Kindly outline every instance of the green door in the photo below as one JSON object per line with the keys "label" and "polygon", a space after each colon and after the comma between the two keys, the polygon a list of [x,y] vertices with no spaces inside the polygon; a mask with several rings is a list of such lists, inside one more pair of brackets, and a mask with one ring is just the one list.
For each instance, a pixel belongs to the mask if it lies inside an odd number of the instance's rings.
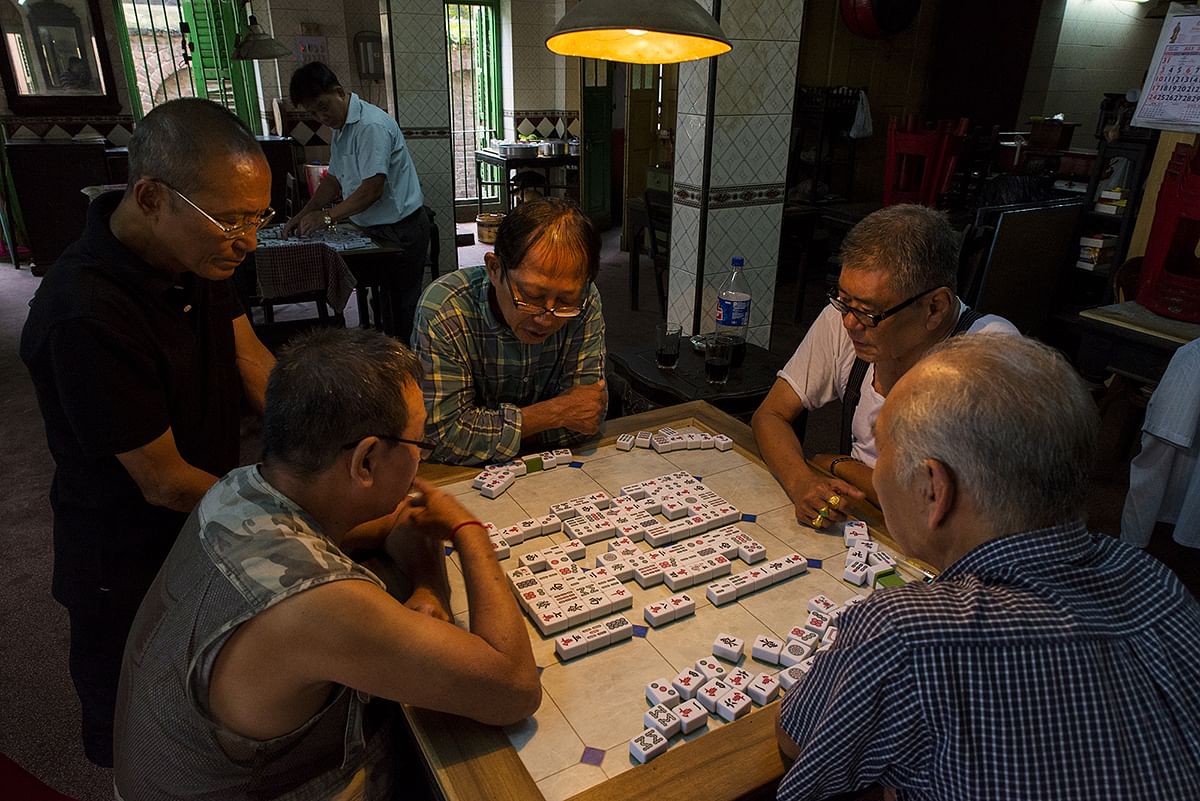
{"label": "green door", "polygon": [[608,61],[581,59],[582,90],[581,95],[582,156],[581,161],[581,205],[583,210],[602,231],[612,226],[611,177],[612,128],[612,102],[611,65]]}
{"label": "green door", "polygon": [[183,0],[182,6],[185,19],[189,25],[194,49],[192,56],[192,72],[196,96],[209,99],[224,106],[236,114],[254,130],[259,130],[261,124],[253,62],[232,60],[236,36],[246,31],[247,25],[242,4],[229,0]]}

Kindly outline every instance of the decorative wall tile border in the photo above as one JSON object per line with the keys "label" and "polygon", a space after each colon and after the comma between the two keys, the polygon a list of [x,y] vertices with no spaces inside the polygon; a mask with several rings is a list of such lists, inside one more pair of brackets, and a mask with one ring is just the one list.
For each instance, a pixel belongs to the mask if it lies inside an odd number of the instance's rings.
{"label": "decorative wall tile border", "polygon": [[[768,184],[764,185],[710,187],[707,206],[711,209],[770,205],[782,202],[785,192],[785,184]],[[675,203],[700,209],[702,196],[700,187],[676,182],[673,189]]]}
{"label": "decorative wall tile border", "polygon": [[565,138],[570,134],[579,130],[579,112],[574,110],[505,110],[503,114],[507,131],[511,122],[511,129],[522,135],[538,134],[545,138]]}
{"label": "decorative wall tile border", "polygon": [[133,130],[133,118],[129,114],[91,117],[5,117],[1,122],[7,139],[29,140],[82,138],[99,136],[106,139],[110,146],[126,146]]}

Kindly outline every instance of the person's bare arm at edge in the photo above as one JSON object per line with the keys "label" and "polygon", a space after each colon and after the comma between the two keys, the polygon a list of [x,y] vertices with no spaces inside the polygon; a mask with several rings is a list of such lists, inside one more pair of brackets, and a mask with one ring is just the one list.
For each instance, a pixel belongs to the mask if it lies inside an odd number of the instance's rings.
{"label": "person's bare arm at edge", "polygon": [[168,428],[165,432],[147,444],[129,451],[117,454],[116,457],[138,486],[147,503],[189,514],[207,491],[217,482],[217,477],[186,462],[178,451],[172,429]]}
{"label": "person's bare arm at edge", "polygon": [[829,520],[842,520],[846,516],[836,508],[829,507],[828,500],[833,494],[861,500],[864,496],[863,492],[852,484],[836,479],[827,478],[810,467],[794,429],[793,424],[804,408],[800,399],[785,380],[777,378],[769,393],[752,417],[752,427],[760,454],[770,470],[794,504],[797,521],[807,525],[817,516],[821,507],[827,507]]}
{"label": "person's bare arm at edge", "polygon": [[[214,714],[228,727],[245,736],[261,739],[282,735],[304,722],[326,701],[331,685],[342,685],[396,701],[461,715],[492,725],[507,725],[529,716],[540,706],[541,690],[524,622],[482,526],[472,523],[458,529],[453,541],[460,555],[471,613],[469,631],[401,604],[377,586],[366,581],[344,580],[322,584],[283,601],[239,627],[222,650],[214,670],[210,700]],[[422,505],[408,504],[400,520],[412,533],[440,547],[458,524],[472,520],[471,515],[451,497],[418,478],[413,485],[423,495]]]}
{"label": "person's bare arm at edge", "polygon": [[554,428],[562,428],[588,435],[598,432],[603,422],[607,403],[606,382],[602,380],[592,384],[574,385],[558,396],[522,408],[522,421],[521,434],[523,438]]}

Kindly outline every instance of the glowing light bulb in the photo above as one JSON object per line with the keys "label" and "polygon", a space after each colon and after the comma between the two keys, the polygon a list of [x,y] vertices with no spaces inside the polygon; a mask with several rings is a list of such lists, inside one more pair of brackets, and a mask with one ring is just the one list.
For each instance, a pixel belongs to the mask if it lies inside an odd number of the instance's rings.
{"label": "glowing light bulb", "polygon": [[625,29],[626,33],[633,36],[640,36],[644,35],[648,33],[648,31],[643,29]]}

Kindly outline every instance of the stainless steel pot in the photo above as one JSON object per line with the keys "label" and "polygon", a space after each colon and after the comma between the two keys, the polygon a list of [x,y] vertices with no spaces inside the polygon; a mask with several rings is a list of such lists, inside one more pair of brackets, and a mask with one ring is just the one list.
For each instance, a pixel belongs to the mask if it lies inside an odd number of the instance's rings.
{"label": "stainless steel pot", "polygon": [[581,142],[577,139],[568,140],[567,147],[568,145],[568,155],[577,156],[581,154]]}
{"label": "stainless steel pot", "polygon": [[543,156],[560,156],[567,155],[568,151],[568,143],[560,139],[547,139],[538,143],[538,155]]}
{"label": "stainless steel pot", "polygon": [[510,143],[499,143],[498,152],[503,156],[517,158],[529,158],[538,156],[538,145],[535,143]]}

